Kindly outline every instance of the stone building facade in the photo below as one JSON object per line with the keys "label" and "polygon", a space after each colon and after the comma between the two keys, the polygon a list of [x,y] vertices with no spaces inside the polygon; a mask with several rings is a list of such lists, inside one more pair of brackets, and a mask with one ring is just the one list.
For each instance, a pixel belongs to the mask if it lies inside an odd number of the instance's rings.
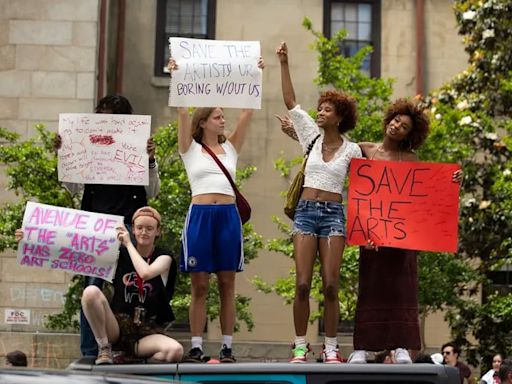
{"label": "stone building facade", "polygon": [[[205,24],[192,32],[223,40],[260,40],[266,65],[264,72],[262,109],[255,112],[247,142],[239,165],[255,165],[258,171],[244,184],[244,191],[253,207],[253,226],[266,239],[280,235],[271,220],[272,215],[282,215],[280,192],[286,189],[286,183],[274,169],[273,160],[283,153],[291,157],[299,154],[299,148],[291,146],[282,134],[274,115],[286,113],[281,94],[279,65],[274,52],[280,41],[287,41],[290,51],[291,69],[298,101],[307,108],[315,106],[319,90],[313,83],[317,67],[316,57],[310,46],[314,37],[300,25],[304,17],[310,18],[316,30],[331,32],[341,23],[358,29],[355,45],[370,41],[376,48],[369,70],[372,74],[395,79],[395,97],[414,96],[419,88],[426,92],[439,86],[466,67],[466,60],[449,0],[368,0],[354,1],[332,0],[193,0],[0,0],[0,125],[28,137],[32,135],[34,122],[42,122],[56,130],[59,112],[91,112],[97,99],[108,92],[121,92],[130,99],[137,114],[152,114],[153,131],[175,118],[174,111],[167,106],[168,78],[161,72],[165,59],[166,33],[172,33],[173,28],[162,13],[178,10],[186,17],[186,3],[201,5]],[[43,315],[57,311],[61,306],[70,276],[55,272],[42,273],[17,266],[14,252],[6,252],[0,258],[0,290],[5,293],[0,297],[0,356],[15,348],[29,351],[34,366],[62,366],[79,354],[76,335],[47,335],[42,322]],[[256,326],[252,332],[243,329],[235,338],[241,345],[241,354],[267,356],[271,347],[285,355],[293,335],[292,310],[277,297],[256,292],[250,281],[255,274],[269,282],[287,274],[292,263],[281,255],[263,251],[237,279],[237,291],[252,298],[251,308]],[[426,323],[426,347],[436,348],[450,337],[440,313],[429,317]],[[30,325],[6,325],[4,312],[9,309],[31,310]],[[212,341],[220,338],[218,323],[209,324],[208,339]],[[15,197],[5,191],[6,181],[2,175],[0,201],[7,202]],[[308,339],[320,341],[317,324],[309,327]],[[343,337],[343,350],[349,353],[351,346],[350,334]],[[419,20],[424,23],[422,39],[418,40],[417,25]],[[228,128],[234,120],[237,111],[227,111]],[[422,65],[421,84],[418,84],[418,54]],[[418,20],[418,6],[423,7],[422,18]]]}

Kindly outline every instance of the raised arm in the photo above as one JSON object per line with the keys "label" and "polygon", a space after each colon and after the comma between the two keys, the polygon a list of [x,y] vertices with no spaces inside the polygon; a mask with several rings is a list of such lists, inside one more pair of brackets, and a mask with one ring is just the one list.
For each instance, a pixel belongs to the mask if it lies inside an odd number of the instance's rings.
{"label": "raised arm", "polygon": [[284,102],[288,110],[292,109],[297,105],[296,100],[292,82],[288,62],[288,51],[286,43],[282,42],[278,48],[277,47],[276,53],[279,59],[281,67],[281,83]]}
{"label": "raised arm", "polygon": [[[193,139],[192,134],[192,129],[190,117],[188,111],[187,107],[177,107],[178,115],[178,148],[180,153],[186,153],[191,145]],[[178,70],[178,66],[173,58],[169,58],[167,67],[169,71],[171,78],[173,71]]]}
{"label": "raised arm", "polygon": [[[242,109],[238,121],[234,130],[228,138],[235,148],[238,154],[240,153],[247,134],[248,127],[253,113],[253,109]],[[258,68],[263,69],[265,64],[262,58],[260,57],[257,64]]]}
{"label": "raised arm", "polygon": [[149,265],[141,256],[131,241],[127,245],[127,249],[134,267],[138,275],[144,280],[149,280],[157,276],[162,275],[167,276],[171,266],[172,260],[171,256],[167,255],[162,255],[157,258],[154,262]]}
{"label": "raised arm", "polygon": [[186,153],[191,145],[193,139],[192,135],[192,131],[191,120],[188,111],[187,107],[178,107],[178,148],[180,153]]}
{"label": "raised arm", "polygon": [[148,154],[149,162],[149,185],[145,186],[146,194],[148,198],[153,198],[157,197],[160,191],[160,180],[158,170],[158,165],[155,158],[156,145],[151,136],[147,141],[146,150]]}
{"label": "raised arm", "polygon": [[253,109],[242,109],[237,123],[235,129],[231,134],[228,139],[233,145],[238,153],[240,153],[242,147],[246,137],[248,128],[251,118],[253,114]]}
{"label": "raised arm", "polygon": [[133,265],[138,275],[144,280],[149,280],[159,275],[167,276],[172,262],[171,256],[163,255],[159,257],[150,265],[144,260],[132,242],[129,234],[125,226],[123,225],[117,228],[118,233],[117,236],[121,243],[126,247]]}

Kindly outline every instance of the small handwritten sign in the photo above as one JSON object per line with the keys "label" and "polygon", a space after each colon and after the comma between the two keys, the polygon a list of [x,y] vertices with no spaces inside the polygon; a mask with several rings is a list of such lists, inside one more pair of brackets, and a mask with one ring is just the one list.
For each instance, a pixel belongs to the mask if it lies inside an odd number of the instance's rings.
{"label": "small handwritten sign", "polygon": [[350,244],[365,245],[369,239],[379,246],[394,247],[406,249],[447,252],[457,252],[459,190],[459,184],[452,182],[452,174],[460,167],[455,164],[448,164],[417,162],[398,162],[352,159],[350,166],[348,204],[347,239]]}
{"label": "small handwritten sign", "polygon": [[139,115],[104,114],[66,114],[59,114],[59,133],[62,139],[62,146],[58,153],[58,175],[60,181],[76,183],[95,184],[144,185],[149,185],[149,173],[148,155],[146,151],[146,143],[150,136],[151,116]]}
{"label": "small handwritten sign", "polygon": [[256,41],[221,41],[170,37],[169,41],[170,55],[175,59],[179,70],[173,71],[170,86],[169,106],[218,107],[248,108],[261,109],[262,79],[262,70],[257,67],[257,62],[260,56],[260,43]]}
{"label": "small handwritten sign", "polygon": [[36,268],[42,268],[67,271],[76,274],[98,277],[108,281],[112,281],[119,250],[119,244],[115,228],[123,222],[123,217],[119,216],[96,213],[42,204],[28,201],[25,211],[22,228],[24,235],[18,246],[17,260],[20,265]]}
{"label": "small handwritten sign", "polygon": [[20,324],[29,325],[31,316],[31,309],[15,309],[9,308],[4,310],[4,323],[9,324]]}

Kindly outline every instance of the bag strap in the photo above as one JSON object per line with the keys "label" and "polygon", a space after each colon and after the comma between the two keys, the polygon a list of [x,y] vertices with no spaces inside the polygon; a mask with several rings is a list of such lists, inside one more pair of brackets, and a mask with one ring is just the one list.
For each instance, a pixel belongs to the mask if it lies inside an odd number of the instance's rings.
{"label": "bag strap", "polygon": [[312,141],[309,145],[307,149],[306,153],[304,157],[307,159],[315,143],[321,135],[319,133]]}
{"label": "bag strap", "polygon": [[235,193],[235,195],[239,192],[237,187],[228,171],[216,155],[208,146],[201,142],[201,145],[211,156],[225,175],[230,183]]}

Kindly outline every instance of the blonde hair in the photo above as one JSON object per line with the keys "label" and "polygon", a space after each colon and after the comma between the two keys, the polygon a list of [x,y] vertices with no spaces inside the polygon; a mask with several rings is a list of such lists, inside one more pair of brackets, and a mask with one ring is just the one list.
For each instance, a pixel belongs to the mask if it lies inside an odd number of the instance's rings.
{"label": "blonde hair", "polygon": [[[193,139],[197,142],[202,142],[203,132],[203,128],[201,127],[201,123],[206,122],[215,109],[220,107],[204,107],[202,108],[197,108],[194,112],[192,116],[192,135]],[[218,135],[218,143],[223,143],[226,141],[226,137],[223,135]]]}

